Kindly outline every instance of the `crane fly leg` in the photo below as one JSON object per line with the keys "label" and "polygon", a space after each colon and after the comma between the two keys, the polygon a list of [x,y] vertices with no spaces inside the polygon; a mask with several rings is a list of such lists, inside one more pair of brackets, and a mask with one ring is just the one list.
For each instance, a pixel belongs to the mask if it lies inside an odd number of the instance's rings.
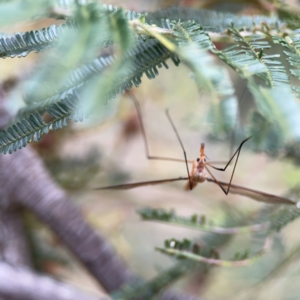
{"label": "crane fly leg", "polygon": [[[226,195],[228,195],[232,181],[237,164],[241,149],[244,143],[248,141],[251,137],[251,136],[246,139],[242,141],[240,145],[233,155],[227,163],[224,168],[218,168],[214,166],[209,163],[206,163],[206,166],[207,164],[206,169],[213,178],[218,185],[219,185]],[[228,186],[227,191],[221,185],[212,174],[208,168],[207,167],[208,165],[209,166],[216,170],[221,171],[225,171],[228,166],[234,158],[236,155],[236,159],[235,161],[233,170],[231,176]]]}
{"label": "crane fly leg", "polygon": [[189,171],[187,158],[185,149],[184,148],[183,144],[176,128],[172,120],[168,110],[166,110],[166,114],[168,119],[171,124],[174,131],[180,144],[184,154],[184,158],[185,160],[186,166],[189,182],[190,190],[194,189],[193,188],[192,181],[191,183],[190,173]]}
{"label": "crane fly leg", "polygon": [[[236,155],[237,155],[237,161],[242,147],[244,143],[248,141],[248,140],[253,137],[251,136],[241,142],[240,146],[238,147],[236,151],[232,156],[228,162],[227,162],[225,167],[223,168],[219,168],[215,167],[209,163],[207,162],[206,161],[206,165],[208,165],[213,168],[219,171],[225,171],[228,166]],[[220,163],[219,161],[218,163]]]}
{"label": "crane fly leg", "polygon": [[166,114],[169,121],[175,133],[183,151],[184,155],[184,161],[183,159],[169,158],[167,157],[151,156],[149,150],[148,141],[146,135],[146,133],[142,118],[142,114],[140,105],[134,94],[129,91],[128,92],[128,93],[134,104],[137,111],[140,124],[143,137],[145,146],[145,150],[146,158],[150,160],[165,160],[170,161],[185,162],[187,170],[189,180],[190,184],[190,188],[192,191],[192,184],[190,178],[189,170],[188,166],[188,162],[185,149],[184,150],[183,144],[178,133],[174,124],[168,112],[168,110],[166,110]]}
{"label": "crane fly leg", "polygon": [[227,192],[224,188],[215,177],[207,167],[205,165],[205,168],[208,172],[212,178],[211,180],[215,182],[215,183],[219,185],[219,186],[225,194],[226,195],[228,195],[230,185],[228,185],[228,189]]}
{"label": "crane fly leg", "polygon": [[184,180],[184,181],[188,179],[188,177],[177,177],[179,178],[174,178],[158,180],[148,181],[138,182],[126,184],[122,184],[118,185],[95,188],[92,190],[109,190],[107,189],[116,190],[122,190],[135,188],[143,186],[152,185],[156,185],[169,182],[179,181]]}
{"label": "crane fly leg", "polygon": [[[130,98],[133,102],[137,112],[140,125],[143,138],[145,147],[145,155],[147,159],[152,160],[161,160],[170,161],[181,162],[185,162],[185,159],[171,158],[167,157],[155,156],[150,155],[149,147],[145,129],[144,124],[142,118],[142,113],[140,105],[138,101],[132,92],[129,91],[127,92]],[[187,162],[191,162],[193,161],[189,161]]]}

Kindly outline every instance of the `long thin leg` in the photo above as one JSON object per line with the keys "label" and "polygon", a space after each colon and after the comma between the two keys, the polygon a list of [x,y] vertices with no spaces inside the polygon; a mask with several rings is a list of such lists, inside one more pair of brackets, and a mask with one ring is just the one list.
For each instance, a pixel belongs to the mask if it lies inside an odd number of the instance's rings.
{"label": "long thin leg", "polygon": [[173,122],[169,113],[168,109],[165,110],[167,111],[165,111],[168,118],[170,122],[180,144],[183,151],[186,165],[188,177],[189,179],[190,189],[191,191],[193,187],[192,186],[192,182],[191,182],[189,170],[188,165],[187,159],[186,152],[184,148],[183,144],[181,140],[177,130]]}
{"label": "long thin leg", "polygon": [[[238,119],[238,117],[235,123],[235,127],[231,135],[230,149],[229,156],[229,160],[230,158],[233,154],[233,149],[235,141],[235,135],[237,127]],[[246,84],[242,92],[240,97],[238,97],[238,110],[240,109],[241,103],[244,96],[246,92],[247,88],[247,84]]]}
{"label": "long thin leg", "polygon": [[248,138],[242,141],[240,145],[236,151],[230,159],[224,168],[217,168],[212,165],[208,163],[206,163],[206,165],[211,167],[219,171],[225,171],[228,166],[236,155],[237,155],[233,170],[231,176],[228,186],[227,191],[221,186],[212,174],[206,166],[206,169],[209,173],[215,180],[224,192],[227,195],[230,189],[231,184],[234,174],[237,164],[241,149],[244,143],[248,141],[251,137]]}
{"label": "long thin leg", "polygon": [[[145,129],[142,118],[142,114],[140,105],[134,94],[129,91],[128,90],[128,94],[132,100],[134,104],[137,111],[138,117],[140,124],[143,137],[145,146],[145,154],[147,159],[152,160],[160,160],[171,161],[182,162],[186,162],[186,159],[169,158],[167,157],[154,156],[150,155],[149,149],[148,142]],[[187,162],[191,162],[193,161],[189,161]]]}
{"label": "long thin leg", "polygon": [[184,180],[186,181],[189,178],[185,177],[180,177],[176,178],[167,179],[157,180],[147,181],[131,183],[127,184],[123,184],[111,186],[101,187],[97,188],[93,188],[93,190],[104,190],[111,189],[115,190],[124,189],[128,189],[135,188],[143,186],[152,185],[156,185],[164,183],[177,181]]}
{"label": "long thin leg", "polygon": [[[154,156],[150,155],[150,154],[147,137],[146,134],[145,129],[142,118],[142,114],[140,105],[138,101],[132,92],[128,91],[128,94],[132,100],[136,108],[141,128],[143,138],[145,147],[145,154],[147,159],[152,160],[163,160],[167,161],[184,162],[185,164],[186,160],[184,159],[174,158],[162,157],[158,156]],[[211,163],[216,164],[223,164],[226,162],[222,161],[214,161]],[[188,163],[192,163],[194,161],[192,160],[187,160]]]}
{"label": "long thin leg", "polygon": [[211,176],[213,181],[217,184],[219,185],[219,186],[223,191],[227,196],[228,194],[230,185],[228,185],[228,190],[226,191],[223,187],[211,172],[206,166],[205,168]]}
{"label": "long thin leg", "polygon": [[[242,141],[240,145],[237,149],[224,168],[219,168],[215,167],[209,163],[207,162],[206,161],[206,165],[208,165],[213,168],[220,171],[225,171],[228,166],[231,162],[235,156],[236,154],[237,156],[237,160],[238,159],[241,149],[244,143],[248,141],[248,140],[253,137],[251,135],[250,137]],[[236,159],[236,162],[234,168],[235,169],[237,161]]]}

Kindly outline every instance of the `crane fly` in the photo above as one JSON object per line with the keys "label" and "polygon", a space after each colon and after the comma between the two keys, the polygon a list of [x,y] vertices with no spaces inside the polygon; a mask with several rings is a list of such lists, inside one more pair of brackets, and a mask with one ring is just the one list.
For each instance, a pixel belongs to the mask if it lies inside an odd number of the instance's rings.
{"label": "crane fly", "polygon": [[[207,157],[205,153],[205,143],[201,144],[198,158],[193,161],[187,160],[186,152],[182,142],[175,126],[167,109],[166,111],[166,115],[175,133],[183,151],[184,159],[155,156],[150,155],[146,134],[142,119],[141,109],[139,103],[135,97],[130,91],[128,93],[136,108],[140,124],[145,146],[145,152],[147,159],[154,160],[162,160],[180,162],[185,162],[188,177],[181,177],[157,180],[137,182],[97,188],[94,190],[105,190],[109,189],[120,190],[130,189],[150,185],[155,185],[177,181],[186,181],[184,188],[187,190],[191,190],[195,188],[197,184],[207,181],[218,185],[227,196],[228,193],[242,195],[257,201],[268,203],[296,205],[297,203],[289,199],[271,194],[248,188],[233,184],[232,181],[242,146],[252,137],[249,137],[243,140],[235,152],[223,168],[218,168],[211,163],[207,162]],[[219,171],[225,171],[236,156],[236,158],[229,183],[218,181],[209,168],[212,168]],[[188,163],[192,163],[191,171],[189,171]]]}

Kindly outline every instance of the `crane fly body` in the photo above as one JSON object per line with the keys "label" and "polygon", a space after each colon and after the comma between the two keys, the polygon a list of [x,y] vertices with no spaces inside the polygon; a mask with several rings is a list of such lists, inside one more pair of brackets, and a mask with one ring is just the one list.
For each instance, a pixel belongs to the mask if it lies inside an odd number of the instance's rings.
{"label": "crane fly body", "polygon": [[193,161],[191,170],[189,174],[189,179],[186,184],[185,186],[185,190],[191,190],[199,183],[205,182],[207,178],[207,174],[205,168],[206,163],[205,150],[205,144],[201,142],[200,150],[200,154],[196,161]]}
{"label": "crane fly body", "polygon": [[[219,168],[213,165],[213,162],[207,162],[205,152],[205,144],[201,142],[199,157],[194,161],[192,161],[192,166],[189,172],[188,162],[186,153],[182,142],[175,126],[167,109],[166,111],[166,115],[175,133],[183,151],[184,159],[172,158],[167,157],[151,156],[149,153],[148,143],[141,115],[141,109],[139,103],[132,93],[127,92],[134,103],[137,111],[145,146],[145,153],[148,160],[159,160],[181,162],[185,163],[188,176],[186,177],[181,177],[148,181],[137,182],[97,188],[94,190],[104,190],[108,189],[121,190],[135,188],[150,185],[156,185],[164,183],[179,181],[186,181],[185,190],[193,190],[197,184],[205,181],[213,183],[219,186],[226,195],[229,193],[241,195],[252,199],[258,201],[266,203],[295,205],[300,208],[300,202],[297,203],[287,198],[263,192],[233,184],[232,183],[233,176],[235,171],[242,146],[251,138],[251,136],[242,141],[240,145],[232,156],[223,168]],[[219,181],[212,173],[209,168],[212,168],[218,171],[226,171],[227,168],[231,163],[235,157],[236,157],[230,179],[228,183]]]}

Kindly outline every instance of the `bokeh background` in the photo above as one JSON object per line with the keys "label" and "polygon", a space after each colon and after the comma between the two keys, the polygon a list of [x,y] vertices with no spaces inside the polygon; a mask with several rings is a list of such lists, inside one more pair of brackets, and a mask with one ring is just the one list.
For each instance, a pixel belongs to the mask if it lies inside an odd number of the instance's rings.
{"label": "bokeh background", "polygon": [[[88,122],[71,124],[68,128],[47,135],[37,144],[33,145],[43,158],[49,170],[60,184],[67,189],[81,209],[92,226],[106,235],[117,250],[133,269],[148,280],[174,264],[173,260],[154,250],[163,245],[165,239],[174,238],[200,239],[203,232],[152,222],[142,221],[136,213],[137,209],[147,206],[155,208],[175,209],[179,215],[203,214],[216,225],[225,224],[226,214],[254,216],[265,205],[237,195],[225,196],[219,187],[211,183],[200,184],[192,191],[183,191],[184,182],[142,187],[124,191],[94,191],[93,188],[115,184],[186,176],[185,165],[181,163],[147,160],[142,136],[134,105],[126,93],[110,101],[104,109],[111,111],[111,116],[96,125]],[[141,86],[132,90],[141,105],[151,155],[183,158],[183,154],[174,132],[165,115],[165,109],[168,108],[182,140],[189,159],[197,159],[201,142],[206,143],[206,153],[210,160],[228,161],[231,153],[245,137],[237,136],[234,143],[229,134],[214,139],[211,135],[215,124],[207,117],[210,105],[210,98],[199,91],[191,77],[190,70],[183,65],[176,67],[169,61],[169,69],[159,69],[160,75],[152,81],[144,77]],[[229,268],[213,267],[205,275],[194,272],[185,276],[174,284],[174,288],[203,296],[204,299],[299,299],[300,287],[296,284],[299,279],[299,263],[297,259],[299,244],[298,228],[300,224],[297,220],[288,226],[277,236],[270,252],[253,266],[241,268]],[[266,153],[252,150],[251,139],[243,148],[234,177],[235,184],[279,195],[284,195],[299,185],[300,169],[294,161],[284,158],[281,152],[271,157]],[[55,237],[32,216],[27,215],[37,267],[83,290],[97,294],[101,291],[94,281]],[[138,11],[153,10],[174,5],[184,5],[209,8],[220,7],[217,1],[167,1],[114,1],[107,3]],[[16,77],[23,77],[39,62],[42,54],[32,53],[25,58],[1,61],[2,71],[0,77],[2,81]],[[237,250],[251,249],[253,240],[249,233],[233,237],[227,245],[220,250],[222,259],[231,258]],[[227,3],[226,8],[239,13],[256,13],[270,8],[262,1],[251,1],[253,6],[241,7],[249,2]],[[20,24],[9,28],[10,32],[45,27],[47,23],[33,23],[28,25]],[[241,97],[245,84],[232,73],[237,97]],[[254,103],[247,92],[241,100],[241,110],[250,108]],[[229,180],[232,168],[225,172],[215,172],[216,177],[224,182]],[[260,281],[282,262],[284,264],[259,285]],[[247,123],[247,119],[236,119],[237,128]],[[294,256],[286,260],[293,251]],[[298,1],[290,1],[296,6]],[[12,106],[16,110],[17,102]]]}

